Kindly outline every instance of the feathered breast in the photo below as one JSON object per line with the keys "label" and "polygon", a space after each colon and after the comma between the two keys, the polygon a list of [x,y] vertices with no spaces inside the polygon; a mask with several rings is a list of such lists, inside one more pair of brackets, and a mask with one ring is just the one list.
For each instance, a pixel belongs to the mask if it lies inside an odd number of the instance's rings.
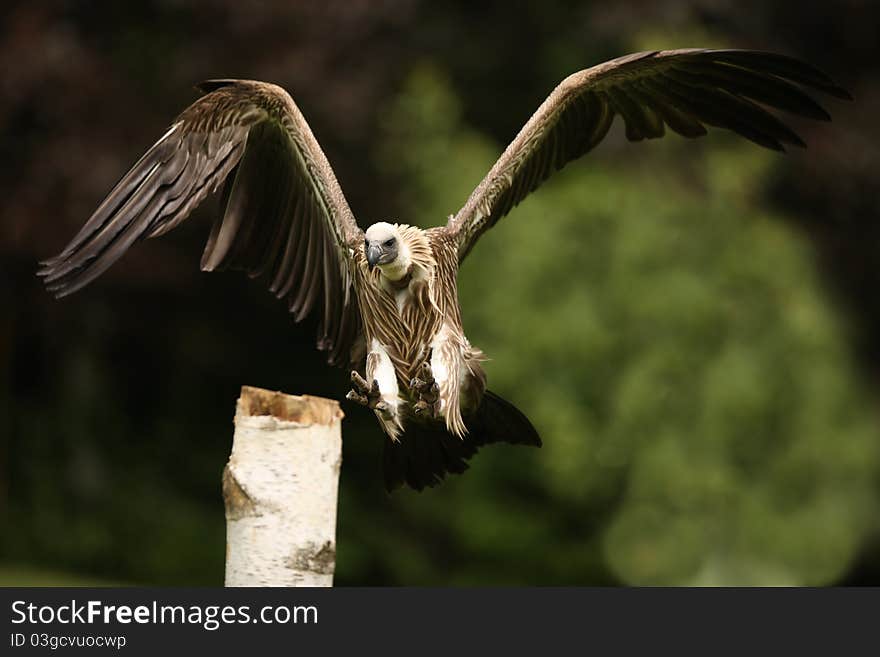
{"label": "feathered breast", "polygon": [[409,251],[412,262],[411,276],[403,303],[399,303],[398,292],[383,283],[378,268],[370,272],[362,252],[356,252],[356,284],[367,345],[375,338],[385,347],[394,364],[400,385],[406,390],[421,364],[430,357],[430,344],[444,322],[450,322],[460,328],[455,277],[457,266],[457,253],[440,232],[434,229],[426,231],[410,226],[399,226],[398,230]]}

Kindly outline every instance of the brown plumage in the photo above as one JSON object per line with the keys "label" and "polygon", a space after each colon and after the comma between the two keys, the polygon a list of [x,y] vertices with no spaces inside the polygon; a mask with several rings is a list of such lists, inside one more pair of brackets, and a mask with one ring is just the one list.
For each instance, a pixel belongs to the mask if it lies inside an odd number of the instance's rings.
{"label": "brown plumage", "polygon": [[666,127],[690,139],[706,134],[706,125],[727,128],[762,146],[782,151],[784,144],[804,146],[802,139],[766,107],[825,121],[829,114],[803,90],[808,87],[843,99],[850,96],[817,69],[789,57],[749,50],[687,50],[635,53],[571,75],[554,90],[518,134],[460,210],[446,225],[424,230],[406,225],[377,223],[364,233],[357,225],[332,170],[297,106],[282,88],[267,83],[239,80],[212,80],[198,87],[205,95],[185,110],[156,144],[124,176],[66,248],[39,271],[50,291],[61,297],[74,292],[101,274],[137,240],[160,235],[180,224],[207,195],[222,187],[224,214],[214,223],[201,261],[202,270],[236,268],[264,281],[271,292],[284,301],[298,322],[315,310],[319,319],[318,348],[327,352],[330,364],[363,366],[367,379],[354,371],[350,398],[373,409],[385,431],[385,483],[389,490],[404,483],[418,490],[439,483],[448,472],[461,473],[479,446],[494,442],[540,445],[539,436],[525,415],[486,389],[482,352],[470,345],[463,330],[457,294],[457,268],[479,237],[558,169],[594,148],[606,136],[615,115],[622,116],[629,141],[662,137]]}

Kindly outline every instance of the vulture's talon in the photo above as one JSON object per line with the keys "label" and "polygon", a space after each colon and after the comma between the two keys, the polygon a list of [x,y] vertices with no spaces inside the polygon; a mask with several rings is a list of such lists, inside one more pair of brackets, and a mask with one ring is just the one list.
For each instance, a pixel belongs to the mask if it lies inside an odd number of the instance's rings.
{"label": "vulture's talon", "polygon": [[[419,375],[411,379],[410,384],[410,389],[417,393],[419,401],[424,402],[430,407],[434,407],[439,399],[439,387],[433,376],[432,370],[429,363],[425,361],[420,368]],[[436,411],[432,414],[436,417]]]}
{"label": "vulture's talon", "polygon": [[353,387],[347,394],[346,398],[362,405],[368,408],[382,412],[387,412],[391,408],[381,398],[378,381],[375,378],[370,385],[357,371],[351,371],[351,380]]}
{"label": "vulture's talon", "polygon": [[352,371],[350,376],[354,389],[358,390],[362,394],[366,394],[370,391],[370,387],[367,383],[365,379],[356,371]]}
{"label": "vulture's talon", "polygon": [[430,362],[426,361],[419,367],[417,375],[410,380],[410,389],[416,394],[417,400],[412,406],[413,413],[418,417],[436,419],[440,418],[440,393],[438,384],[434,378]]}

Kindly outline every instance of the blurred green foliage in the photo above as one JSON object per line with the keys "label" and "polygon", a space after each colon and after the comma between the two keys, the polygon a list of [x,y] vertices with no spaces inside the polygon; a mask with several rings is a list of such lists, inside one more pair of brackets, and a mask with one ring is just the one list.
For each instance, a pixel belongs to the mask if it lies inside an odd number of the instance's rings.
{"label": "blurred green foliage", "polygon": [[[462,547],[466,557],[453,565],[402,550],[396,536],[389,536],[386,549],[401,582],[590,583],[601,577],[603,561],[620,581],[636,584],[817,585],[835,581],[848,566],[878,516],[875,482],[880,470],[877,419],[859,385],[846,346],[846,334],[816,280],[809,244],[757,202],[757,191],[777,157],[722,135],[692,144],[678,138],[638,147],[637,160],[620,157],[614,135],[607,147],[562,172],[486,235],[462,267],[460,286],[465,325],[472,342],[487,350],[490,387],[514,402],[531,417],[546,442],[541,452],[503,447],[487,448],[474,460],[473,473],[426,495],[407,495],[400,510]],[[401,181],[401,220],[429,226],[455,211],[497,156],[498,146],[462,124],[456,99],[443,75],[429,66],[418,67],[388,113],[381,163]]]}

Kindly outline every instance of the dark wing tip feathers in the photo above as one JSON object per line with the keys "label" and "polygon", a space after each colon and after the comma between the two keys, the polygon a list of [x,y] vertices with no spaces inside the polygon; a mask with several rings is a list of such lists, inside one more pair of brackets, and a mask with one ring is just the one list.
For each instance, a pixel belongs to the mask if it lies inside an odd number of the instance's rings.
{"label": "dark wing tip feathers", "polygon": [[811,64],[799,59],[786,55],[771,52],[740,49],[716,49],[703,51],[719,60],[736,65],[759,66],[767,72],[782,78],[787,78],[805,86],[809,86],[842,100],[852,101],[853,97],[850,92],[838,84],[826,73]]}
{"label": "dark wing tip feathers", "polygon": [[171,227],[186,218],[190,210],[215,188],[234,164],[243,149],[243,133],[232,136],[226,132],[217,135],[189,132],[177,122],[130,169],[114,187],[77,234],[58,256],[46,260],[38,273],[51,293],[61,297],[77,291],[99,276],[126,252],[133,243],[164,227]]}
{"label": "dark wing tip feathers", "polygon": [[[631,141],[663,137],[662,123],[686,137],[702,136],[707,131],[695,129],[701,123],[727,128],[764,147],[784,152],[784,144],[806,147],[805,141],[764,106],[815,120],[830,121],[831,115],[801,88],[823,92],[842,100],[852,100],[852,95],[823,72],[811,65],[789,56],[753,50],[720,49],[716,50],[685,49],[673,51],[648,51],[613,60],[614,66],[600,65],[594,80],[598,87],[595,92],[606,99],[625,122],[627,138]],[[616,73],[628,67],[636,67],[629,73]],[[641,66],[650,73],[638,75]],[[649,60],[664,61],[665,67]],[[659,127],[654,120],[655,115],[661,119]],[[681,122],[683,111],[688,121]],[[585,93],[591,93],[589,81]],[[602,79],[610,71],[610,78]]]}
{"label": "dark wing tip feathers", "polygon": [[[852,95],[823,72],[809,64],[788,56],[753,50],[690,50],[668,52],[656,51],[632,61],[658,57],[668,57],[667,67],[630,85],[626,92],[610,95],[615,109],[625,120],[627,137],[632,141],[663,136],[660,130],[642,130],[642,112],[630,102],[629,95],[645,104],[644,91],[656,102],[684,110],[703,123],[729,129],[757,144],[776,151],[785,151],[784,144],[806,148],[806,142],[793,130],[763,106],[815,120],[830,121],[831,115],[801,88],[817,90],[843,100],[852,100]],[[658,113],[668,126],[688,138],[701,134],[682,132],[665,117],[661,106]]]}

